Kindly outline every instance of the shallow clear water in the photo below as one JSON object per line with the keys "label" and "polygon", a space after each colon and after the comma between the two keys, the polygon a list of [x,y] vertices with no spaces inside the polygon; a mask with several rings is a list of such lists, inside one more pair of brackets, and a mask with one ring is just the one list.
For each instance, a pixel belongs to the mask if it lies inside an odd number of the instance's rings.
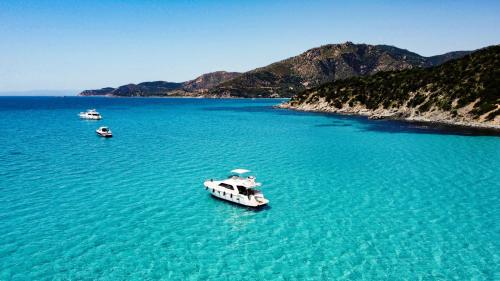
{"label": "shallow clear water", "polygon": [[[280,101],[272,100],[59,98],[5,98],[0,98],[0,274],[0,280],[20,279],[134,280],[153,279],[178,280],[371,280],[417,279],[499,280],[500,267],[500,138],[488,136],[467,136],[440,134],[402,123],[276,110],[270,107]],[[212,198],[202,187],[203,179],[224,177],[234,168],[246,168],[254,171],[270,204],[269,208],[255,211]],[[103,121],[80,121],[76,113],[94,107],[103,114]],[[98,138],[94,131],[100,125],[109,125],[115,136],[111,139]]]}

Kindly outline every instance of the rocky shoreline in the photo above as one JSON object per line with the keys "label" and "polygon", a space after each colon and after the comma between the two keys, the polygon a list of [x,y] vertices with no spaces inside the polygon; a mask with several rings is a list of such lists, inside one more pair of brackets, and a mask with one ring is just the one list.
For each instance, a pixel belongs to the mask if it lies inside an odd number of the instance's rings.
{"label": "rocky shoreline", "polygon": [[495,135],[500,135],[500,121],[498,117],[491,121],[482,122],[468,118],[461,117],[460,119],[454,117],[448,112],[436,110],[420,114],[413,108],[402,107],[393,109],[387,109],[379,108],[374,110],[368,109],[362,106],[357,106],[351,107],[347,104],[339,108],[332,106],[323,99],[313,103],[294,103],[290,101],[277,105],[276,108],[300,111],[309,112],[328,113],[344,115],[349,115],[364,116],[369,119],[378,120],[384,119],[395,120],[418,123],[423,123],[431,125],[436,125],[468,129],[487,130],[491,132]]}

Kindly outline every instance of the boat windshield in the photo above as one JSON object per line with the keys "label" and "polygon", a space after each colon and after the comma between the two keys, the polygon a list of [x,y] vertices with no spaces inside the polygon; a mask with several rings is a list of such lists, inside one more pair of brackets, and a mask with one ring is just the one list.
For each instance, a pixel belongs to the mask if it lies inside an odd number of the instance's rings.
{"label": "boat windshield", "polygon": [[237,187],[239,193],[244,195],[248,195],[248,189],[246,187],[239,185]]}
{"label": "boat windshield", "polygon": [[261,193],[261,191],[256,189],[251,188],[247,188],[243,186],[239,185],[237,187],[239,194],[246,195],[252,195]]}

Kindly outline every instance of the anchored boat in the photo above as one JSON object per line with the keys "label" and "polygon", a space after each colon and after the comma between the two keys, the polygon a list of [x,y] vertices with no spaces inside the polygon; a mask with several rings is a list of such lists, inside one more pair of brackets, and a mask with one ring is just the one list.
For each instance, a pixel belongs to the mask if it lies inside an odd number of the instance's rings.
{"label": "anchored boat", "polygon": [[98,120],[102,119],[102,117],[99,112],[98,112],[94,109],[89,109],[85,112],[81,112],[79,113],[79,117],[82,119],[94,120]]}
{"label": "anchored boat", "polygon": [[263,193],[256,188],[261,187],[261,183],[256,182],[256,178],[253,176],[243,177],[242,175],[251,171],[242,169],[236,169],[231,171],[232,174],[226,180],[215,180],[211,179],[204,182],[205,189],[211,193],[211,195],[222,199],[246,206],[253,207],[259,207],[268,204],[269,200],[264,197]]}
{"label": "anchored boat", "polygon": [[103,127],[99,127],[96,131],[97,134],[103,137],[109,138],[112,137],[112,133],[110,129],[108,127],[102,126]]}

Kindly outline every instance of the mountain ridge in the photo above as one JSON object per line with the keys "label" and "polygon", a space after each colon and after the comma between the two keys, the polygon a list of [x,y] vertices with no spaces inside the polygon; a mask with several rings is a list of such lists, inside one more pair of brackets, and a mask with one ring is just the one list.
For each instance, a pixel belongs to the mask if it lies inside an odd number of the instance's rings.
{"label": "mountain ridge", "polygon": [[351,42],[347,42],[339,44],[329,44],[310,49],[296,56],[285,59],[260,68],[249,71],[231,80],[224,82],[209,91],[213,96],[263,97],[292,97],[296,93],[327,82],[358,76],[371,75],[380,71],[389,71],[407,69],[418,67],[430,67],[470,53],[470,51],[458,51],[430,57],[425,57],[410,51],[393,46],[383,45],[355,44]]}
{"label": "mountain ridge", "polygon": [[376,72],[407,69],[418,67],[430,67],[470,53],[469,51],[458,51],[430,57],[425,57],[407,50],[388,45],[355,44],[351,42],[324,45],[310,49],[298,55],[275,62],[243,73],[220,71],[204,74],[192,80],[177,83],[173,82],[158,81],[124,85],[116,88],[107,87],[95,90],[86,90],[80,93],[81,96],[101,95],[118,96],[193,96],[216,97],[244,97],[248,98],[261,97],[291,97],[299,92],[327,82],[358,76],[372,75]]}

